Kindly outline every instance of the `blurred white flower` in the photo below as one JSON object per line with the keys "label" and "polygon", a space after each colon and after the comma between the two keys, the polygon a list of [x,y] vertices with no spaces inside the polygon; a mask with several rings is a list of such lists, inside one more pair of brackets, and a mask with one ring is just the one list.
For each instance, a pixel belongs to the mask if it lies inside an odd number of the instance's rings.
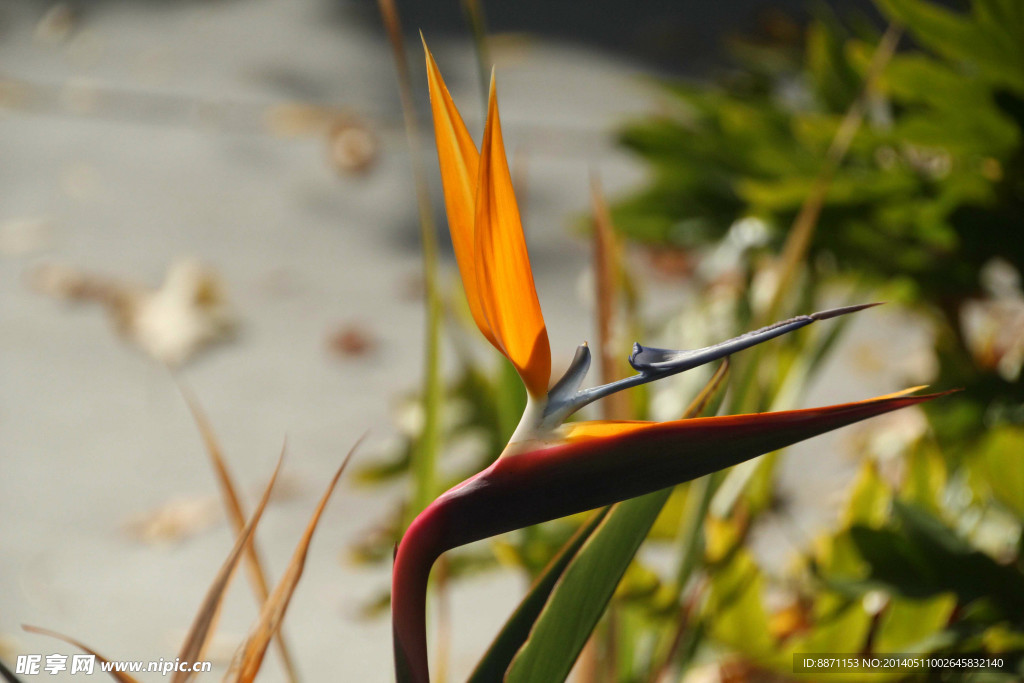
{"label": "blurred white flower", "polygon": [[1021,290],[1021,276],[1012,265],[1000,259],[993,259],[981,272],[982,285],[988,291],[988,298],[966,301],[961,310],[962,332],[967,345],[976,362],[983,368],[993,369],[1007,382],[1015,382],[1020,376],[1024,358],[1024,294]]}

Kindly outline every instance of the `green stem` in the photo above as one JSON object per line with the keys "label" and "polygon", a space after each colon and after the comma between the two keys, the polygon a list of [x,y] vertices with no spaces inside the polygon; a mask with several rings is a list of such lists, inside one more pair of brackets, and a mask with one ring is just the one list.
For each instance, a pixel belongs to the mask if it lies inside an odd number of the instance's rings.
{"label": "green stem", "polygon": [[424,357],[425,367],[422,391],[423,398],[424,424],[413,462],[414,492],[405,512],[404,526],[408,525],[415,516],[426,507],[438,492],[436,460],[440,442],[439,412],[443,396],[440,369],[440,335],[442,311],[438,280],[438,246],[426,170],[423,159],[419,125],[413,101],[411,79],[398,12],[392,0],[379,0],[379,5],[391,45],[399,82],[399,91],[414,180],[422,243],[426,316]]}

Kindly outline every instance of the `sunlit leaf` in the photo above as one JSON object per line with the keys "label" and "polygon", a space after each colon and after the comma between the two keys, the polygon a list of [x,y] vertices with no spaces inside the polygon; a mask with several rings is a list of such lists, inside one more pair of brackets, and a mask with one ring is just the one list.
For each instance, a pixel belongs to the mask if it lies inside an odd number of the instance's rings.
{"label": "sunlit leaf", "polygon": [[599,526],[608,512],[607,508],[594,513],[587,523],[582,526],[551,561],[542,574],[535,582],[480,661],[468,681],[472,683],[486,683],[502,679],[513,658],[529,635],[539,614],[544,607],[555,585],[569,564],[577,555],[581,547]]}

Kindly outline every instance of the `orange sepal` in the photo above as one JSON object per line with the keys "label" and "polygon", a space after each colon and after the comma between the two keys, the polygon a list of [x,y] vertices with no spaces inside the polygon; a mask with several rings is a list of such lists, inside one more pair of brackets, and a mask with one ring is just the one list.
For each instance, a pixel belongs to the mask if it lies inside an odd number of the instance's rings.
{"label": "orange sepal", "polygon": [[[655,427],[663,427],[684,422],[690,422],[698,418],[688,418],[683,420],[679,420],[664,422],[615,420],[605,421],[585,421],[566,424],[562,435],[567,442],[622,436]],[[827,407],[828,412],[852,408],[859,405],[875,404],[888,400],[904,397],[926,388],[925,386],[918,386],[856,402]],[[740,428],[747,423],[755,421],[758,414],[729,416]],[[795,411],[784,411],[775,414],[781,418]]]}
{"label": "orange sepal", "polygon": [[549,340],[535,287],[501,133],[494,80],[492,76],[486,127],[481,152],[476,204],[475,247],[479,296],[485,317],[501,349],[516,368],[531,396],[542,396],[546,393],[550,377],[551,363]]}
{"label": "orange sepal", "polygon": [[472,316],[482,334],[498,349],[502,350],[485,317],[480,299],[475,261],[474,230],[476,193],[479,174],[479,153],[454,103],[431,53],[424,43],[430,99],[447,216],[455,255]]}

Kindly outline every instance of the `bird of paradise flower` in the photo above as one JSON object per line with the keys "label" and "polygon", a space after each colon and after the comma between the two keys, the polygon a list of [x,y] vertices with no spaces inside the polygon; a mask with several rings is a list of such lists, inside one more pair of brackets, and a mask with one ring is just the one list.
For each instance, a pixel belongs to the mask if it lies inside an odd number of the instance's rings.
{"label": "bird of paradise flower", "polygon": [[527,405],[519,424],[504,451],[491,466],[440,495],[410,525],[397,548],[393,567],[392,606],[395,663],[398,681],[429,682],[425,612],[427,584],[432,563],[446,550],[505,532],[626,500],[703,476],[828,431],[942,395],[910,395],[915,389],[847,404],[791,411],[688,419],[665,422],[625,421],[564,422],[566,418],[587,404],[621,390],[653,381],[705,364],[818,321],[861,310],[875,304],[841,308],[793,318],[703,349],[679,351],[634,346],[629,362],[637,374],[603,386],[580,390],[591,360],[588,347],[581,345],[564,376],[549,389],[551,366],[550,345],[536,290],[504,149],[493,75],[482,147],[478,152],[430,54],[424,45],[438,156],[453,247],[472,316],[483,336],[514,365],[527,390]]}

